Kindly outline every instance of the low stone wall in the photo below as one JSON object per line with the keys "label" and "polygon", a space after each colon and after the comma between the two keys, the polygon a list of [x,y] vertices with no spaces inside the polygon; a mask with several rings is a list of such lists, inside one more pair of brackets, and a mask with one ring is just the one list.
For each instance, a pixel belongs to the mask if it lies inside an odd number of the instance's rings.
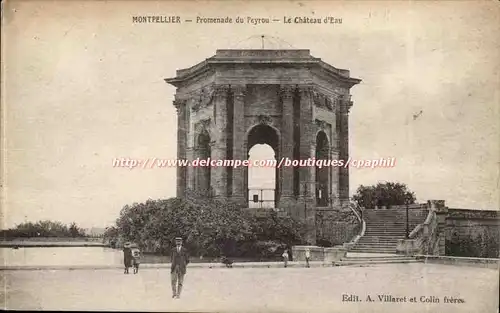
{"label": "low stone wall", "polygon": [[0,242],[10,242],[8,241],[15,242],[51,242],[103,242],[103,238],[83,237],[0,237]]}
{"label": "low stone wall", "polygon": [[420,256],[416,256],[417,260],[420,260],[428,264],[438,264],[460,266],[467,266],[483,268],[496,269],[498,270],[500,265],[500,259],[486,258],[475,258],[461,257],[439,256],[427,256],[424,255]]}
{"label": "low stone wall", "polygon": [[446,220],[446,255],[465,257],[492,258],[498,258],[500,255],[500,211],[488,210],[472,210],[449,208]]}
{"label": "low stone wall", "polygon": [[308,248],[310,252],[310,261],[323,261],[324,259],[324,250],[322,247],[314,246],[293,246],[292,249],[293,261],[305,261],[305,253]]}
{"label": "low stone wall", "polygon": [[315,246],[292,246],[292,253],[294,256],[294,261],[305,262],[305,253],[306,249],[309,249],[311,257],[310,261],[322,261],[326,263],[333,263],[339,261],[346,256],[347,252],[346,248],[340,247],[336,247],[326,248]]}

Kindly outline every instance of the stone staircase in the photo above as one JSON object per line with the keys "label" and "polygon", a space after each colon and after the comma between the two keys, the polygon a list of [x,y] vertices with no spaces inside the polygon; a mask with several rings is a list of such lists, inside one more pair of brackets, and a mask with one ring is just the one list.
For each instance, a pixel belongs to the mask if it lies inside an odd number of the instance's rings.
{"label": "stone staircase", "polygon": [[[371,210],[364,210],[363,217],[366,223],[366,230],[364,235],[349,252],[368,253],[382,253],[395,254],[398,239],[404,239],[406,234],[406,209],[399,207],[398,208]],[[413,208],[409,210],[409,231],[411,232],[418,224],[423,223],[428,213],[427,209],[423,208]]]}

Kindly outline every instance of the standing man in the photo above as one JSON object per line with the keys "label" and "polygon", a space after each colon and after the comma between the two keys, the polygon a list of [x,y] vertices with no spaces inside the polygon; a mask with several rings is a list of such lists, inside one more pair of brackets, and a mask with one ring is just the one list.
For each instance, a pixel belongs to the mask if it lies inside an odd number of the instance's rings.
{"label": "standing man", "polygon": [[309,262],[310,258],[310,249],[308,248],[307,247],[305,251],[306,267],[309,268],[310,266]]}
{"label": "standing man", "polygon": [[284,262],[284,267],[287,268],[289,257],[288,251],[289,250],[285,249],[283,255],[282,253],[282,257]]}
{"label": "standing man", "polygon": [[186,273],[186,268],[189,261],[189,256],[187,250],[183,247],[182,242],[182,238],[176,236],[175,241],[176,247],[173,248],[171,252],[171,279],[172,291],[173,293],[172,298],[177,298],[179,300],[182,289],[184,277]]}

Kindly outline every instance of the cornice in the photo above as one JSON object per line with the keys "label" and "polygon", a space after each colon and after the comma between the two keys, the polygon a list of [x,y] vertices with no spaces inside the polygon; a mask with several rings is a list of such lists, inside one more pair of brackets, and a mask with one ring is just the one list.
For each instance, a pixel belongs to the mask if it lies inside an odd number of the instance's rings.
{"label": "cornice", "polygon": [[264,65],[272,67],[275,66],[281,67],[284,65],[302,67],[308,67],[312,69],[318,69],[323,73],[333,78],[338,80],[351,87],[361,82],[360,79],[350,77],[350,71],[343,69],[339,69],[321,60],[310,55],[308,50],[218,50],[216,55],[188,68],[176,71],[176,77],[164,79],[166,82],[176,87],[180,86],[185,82],[208,71],[213,70],[220,66],[227,65]]}

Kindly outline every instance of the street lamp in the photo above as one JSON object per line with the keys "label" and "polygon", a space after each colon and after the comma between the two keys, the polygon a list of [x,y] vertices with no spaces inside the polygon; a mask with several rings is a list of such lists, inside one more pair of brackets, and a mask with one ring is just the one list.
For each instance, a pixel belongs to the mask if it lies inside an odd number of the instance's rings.
{"label": "street lamp", "polygon": [[406,239],[409,239],[409,201],[410,203],[409,199],[407,199],[405,200],[406,208]]}

